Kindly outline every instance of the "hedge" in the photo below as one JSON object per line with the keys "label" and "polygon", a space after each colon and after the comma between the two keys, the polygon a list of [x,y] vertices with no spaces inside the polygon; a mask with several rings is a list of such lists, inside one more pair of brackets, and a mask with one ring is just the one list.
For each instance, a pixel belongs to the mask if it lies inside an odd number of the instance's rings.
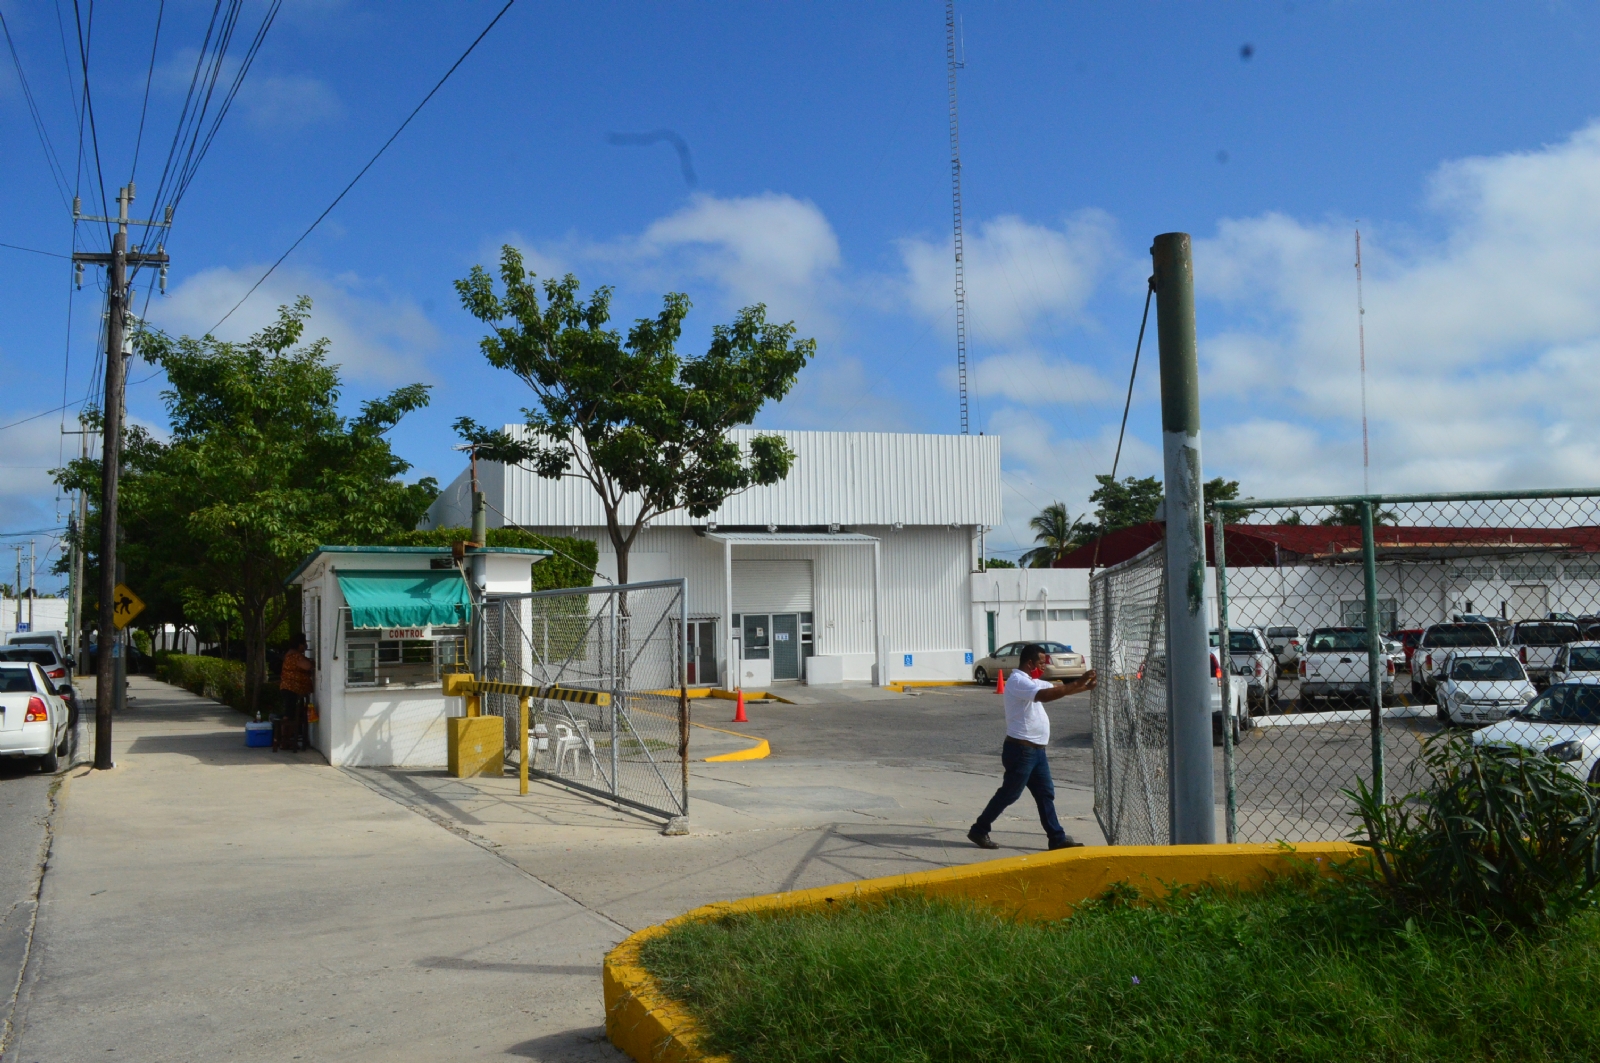
{"label": "hedge", "polygon": [[156,673],[158,678],[202,696],[214,699],[241,711],[249,711],[246,706],[245,671],[243,662],[203,656],[169,653],[161,653],[156,656]]}

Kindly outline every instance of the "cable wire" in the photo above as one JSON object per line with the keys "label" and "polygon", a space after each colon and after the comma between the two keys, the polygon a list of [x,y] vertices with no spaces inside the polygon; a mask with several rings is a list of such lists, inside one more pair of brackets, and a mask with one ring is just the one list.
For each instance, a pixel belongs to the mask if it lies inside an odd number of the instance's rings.
{"label": "cable wire", "polygon": [[[1133,362],[1117,445],[1111,469],[1110,480],[1114,484],[1117,471],[1133,394],[1143,337],[1146,330],[1149,309],[1154,289],[1154,276],[1148,286]],[[1102,518],[1099,533],[1096,537],[1095,548],[1091,561],[1090,572],[1091,576],[1097,567],[1100,548],[1105,532],[1105,524]]]}
{"label": "cable wire", "polygon": [[[95,172],[99,188],[102,216],[110,216],[98,145],[97,131],[90,90],[89,71],[89,56],[92,40],[93,0],[89,0],[87,28],[81,14],[78,0],[74,0],[75,17],[77,21],[79,50],[82,73],[82,92],[83,110],[87,117],[95,164]],[[108,243],[112,240],[111,223],[107,221],[106,228]]]}
{"label": "cable wire", "polygon": [[3,12],[0,9],[0,28],[4,34],[31,118],[45,154],[47,165],[62,197],[64,205],[68,205],[67,185],[65,174],[41,116]]}
{"label": "cable wire", "polygon": [[208,332],[213,333],[237,311],[307,237],[313,232],[400,135],[453,74],[472,53],[517,0],[508,0],[494,17],[405,119],[361,169],[307,228],[250,288],[240,300],[229,309]]}
{"label": "cable wire", "polygon": [[147,73],[140,118],[130,173],[130,183],[132,183],[137,172],[137,165],[142,143],[142,136],[145,124],[160,34],[163,21],[165,0],[160,0]]}

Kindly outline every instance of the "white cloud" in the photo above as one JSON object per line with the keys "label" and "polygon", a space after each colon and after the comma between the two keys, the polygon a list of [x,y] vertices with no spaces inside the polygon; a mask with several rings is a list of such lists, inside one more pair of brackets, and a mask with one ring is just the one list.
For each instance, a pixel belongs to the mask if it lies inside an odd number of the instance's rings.
{"label": "white cloud", "polygon": [[[1375,488],[1433,490],[1600,483],[1600,443],[1588,429],[1600,390],[1600,196],[1600,122],[1559,143],[1531,151],[1453,161],[1440,167],[1429,184],[1427,204],[1443,222],[1443,235],[1430,241],[1377,226],[1363,226],[1369,412]],[[1226,430],[1227,453],[1272,455],[1256,465],[1264,479],[1296,492],[1360,488],[1360,389],[1351,225],[1335,222],[1313,224],[1271,214],[1221,222],[1214,238],[1195,242],[1198,291],[1235,315],[1235,322],[1202,342],[1205,393],[1245,407],[1244,420]],[[1293,463],[1281,460],[1284,425],[1295,428]]]}
{"label": "white cloud", "polygon": [[[219,339],[243,340],[276,319],[278,306],[290,304],[302,293],[314,299],[305,339],[329,338],[331,361],[340,365],[349,378],[379,384],[396,384],[428,379],[424,359],[441,346],[438,331],[420,309],[407,298],[395,296],[352,274],[327,277],[302,270],[279,269],[218,330]],[[219,267],[191,276],[174,288],[170,298],[152,303],[151,320],[170,333],[205,334],[245,293],[265,269],[257,266],[234,269]]]}
{"label": "white cloud", "polygon": [[[1117,390],[1096,369],[1066,360],[1056,359],[1032,350],[1021,350],[987,357],[974,363],[970,379],[972,393],[983,398],[998,397],[1006,401],[1028,406],[1099,404],[1117,398]],[[954,387],[954,369],[947,372]]]}
{"label": "white cloud", "polygon": [[[1034,326],[1049,319],[1075,320],[1081,318],[1085,304],[1117,256],[1114,223],[1104,211],[1084,210],[1068,217],[1059,229],[1037,225],[1009,215],[982,222],[964,241],[964,272],[968,303],[973,317],[992,341],[1010,342],[1025,336]],[[900,247],[905,273],[905,293],[911,304],[924,315],[938,318],[954,303],[953,239],[932,243],[921,240],[902,240]]]}
{"label": "white cloud", "polygon": [[[259,129],[283,132],[296,130],[341,116],[345,113],[342,102],[327,82],[309,75],[267,73],[258,65],[253,65],[240,88],[235,104],[249,123]],[[199,82],[195,82],[199,49],[189,47],[179,51],[155,69],[154,84],[169,96],[185,96],[194,82],[197,93],[207,81],[207,68],[202,64],[199,71]],[[237,76],[240,61],[234,56],[225,56],[216,80],[215,96],[219,97]],[[138,86],[142,91],[143,82],[140,78]]]}

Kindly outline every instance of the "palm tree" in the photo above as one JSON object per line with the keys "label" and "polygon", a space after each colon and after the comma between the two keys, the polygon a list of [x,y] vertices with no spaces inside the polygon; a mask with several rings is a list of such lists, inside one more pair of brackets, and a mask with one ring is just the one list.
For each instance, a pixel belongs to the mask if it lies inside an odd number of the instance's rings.
{"label": "palm tree", "polygon": [[1072,519],[1064,503],[1058,501],[1047,506],[1029,521],[1029,527],[1036,532],[1034,541],[1039,545],[1021,555],[1019,562],[1023,567],[1038,568],[1049,567],[1057,560],[1073,550],[1096,532],[1096,526],[1083,519]]}

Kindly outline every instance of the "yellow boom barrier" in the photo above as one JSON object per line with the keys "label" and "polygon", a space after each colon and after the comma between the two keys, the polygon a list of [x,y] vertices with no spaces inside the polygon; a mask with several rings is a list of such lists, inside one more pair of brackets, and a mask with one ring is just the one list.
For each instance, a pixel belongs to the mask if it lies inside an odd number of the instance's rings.
{"label": "yellow boom barrier", "polygon": [[478,717],[481,712],[481,695],[496,694],[517,697],[519,701],[519,794],[527,795],[529,782],[529,701],[534,698],[608,707],[612,703],[611,693],[556,685],[519,684],[477,679],[467,673],[450,673],[443,677],[444,694],[449,697],[464,697],[467,702],[467,717]]}

